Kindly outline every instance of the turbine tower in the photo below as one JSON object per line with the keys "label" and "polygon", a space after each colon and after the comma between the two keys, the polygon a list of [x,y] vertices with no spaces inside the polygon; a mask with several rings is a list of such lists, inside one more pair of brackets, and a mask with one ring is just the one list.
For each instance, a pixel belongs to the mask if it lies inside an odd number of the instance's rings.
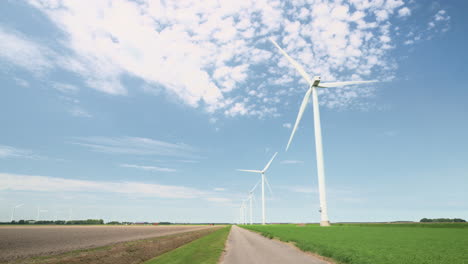
{"label": "turbine tower", "polygon": [[271,159],[267,164],[263,170],[246,170],[238,169],[238,171],[250,172],[259,173],[261,174],[261,178],[262,194],[262,225],[265,225],[266,221],[265,214],[265,192],[264,188],[265,182],[266,181],[268,185],[268,182],[265,176],[266,171],[267,171],[277,154],[277,152],[276,152]]}
{"label": "turbine tower", "polygon": [[376,82],[374,81],[350,81],[344,82],[322,83],[321,82],[320,76],[314,76],[313,81],[300,64],[290,57],[271,37],[270,40],[296,69],[309,85],[309,88],[304,97],[299,110],[296,121],[286,148],[287,151],[291,143],[297,128],[300,122],[311,96],[312,100],[314,117],[314,128],[315,136],[316,154],[318,177],[320,207],[321,219],[320,226],[329,226],[330,224],[328,216],[326,199],[325,178],[323,154],[321,130],[319,109],[317,92],[319,88],[329,88],[356,84]]}
{"label": "turbine tower", "polygon": [[15,210],[20,207],[24,205],[25,204],[19,204],[15,206],[14,206],[12,210],[11,218],[10,222],[12,222],[14,219]]}
{"label": "turbine tower", "polygon": [[253,195],[253,193],[260,182],[259,180],[254,187],[250,190],[248,198],[250,209],[249,207],[250,225],[254,224],[253,223],[253,211],[252,213],[253,205],[253,199],[255,199]]}

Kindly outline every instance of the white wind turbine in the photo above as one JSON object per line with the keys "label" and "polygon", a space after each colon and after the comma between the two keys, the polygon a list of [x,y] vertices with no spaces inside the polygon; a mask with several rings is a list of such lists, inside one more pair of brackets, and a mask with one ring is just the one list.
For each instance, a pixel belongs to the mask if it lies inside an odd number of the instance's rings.
{"label": "white wind turbine", "polygon": [[19,204],[15,206],[14,206],[12,210],[11,218],[10,222],[12,222],[14,219],[15,210],[20,207],[24,205],[25,204]]}
{"label": "white wind turbine", "polygon": [[36,221],[39,221],[40,217],[40,214],[43,213],[48,212],[48,210],[44,210],[40,209],[39,205],[37,208],[37,214]]}
{"label": "white wind turbine", "polygon": [[254,224],[253,223],[253,201],[254,197],[253,193],[260,182],[259,180],[254,187],[250,190],[248,198],[249,204],[249,209],[250,225]]}
{"label": "white wind turbine", "polygon": [[357,84],[376,82],[377,81],[349,81],[343,82],[321,83],[320,76],[314,76],[313,81],[300,64],[290,57],[271,37],[270,40],[280,51],[296,69],[309,84],[309,88],[306,93],[301,104],[296,121],[286,148],[288,150],[294,136],[296,130],[300,122],[306,107],[311,97],[313,106],[314,120],[315,139],[318,176],[321,220],[320,225],[323,226],[329,226],[330,224],[327,211],[326,197],[324,164],[323,155],[321,131],[319,108],[317,92],[319,88],[329,88]]}
{"label": "white wind turbine", "polygon": [[246,208],[245,204],[246,200],[243,200],[240,207],[240,217],[239,224],[245,225],[246,223],[246,214],[245,210]]}
{"label": "white wind turbine", "polygon": [[266,179],[265,174],[277,154],[277,152],[276,152],[268,163],[263,170],[246,170],[238,169],[238,171],[250,172],[259,173],[261,174],[262,193],[262,225],[265,225],[266,222],[265,217],[265,193],[264,189],[265,181],[268,183],[267,179]]}

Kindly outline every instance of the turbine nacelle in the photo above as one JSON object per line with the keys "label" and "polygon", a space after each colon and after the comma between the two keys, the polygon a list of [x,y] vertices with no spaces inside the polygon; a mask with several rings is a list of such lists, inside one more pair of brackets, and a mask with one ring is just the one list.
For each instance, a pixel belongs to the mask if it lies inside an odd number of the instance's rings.
{"label": "turbine nacelle", "polygon": [[314,76],[313,82],[312,86],[318,86],[320,82],[321,79],[320,76]]}

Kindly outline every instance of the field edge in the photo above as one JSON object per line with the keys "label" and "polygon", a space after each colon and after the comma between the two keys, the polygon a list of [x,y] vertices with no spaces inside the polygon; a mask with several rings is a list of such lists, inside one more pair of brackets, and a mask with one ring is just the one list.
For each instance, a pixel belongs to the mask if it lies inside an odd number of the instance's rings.
{"label": "field edge", "polygon": [[189,263],[212,264],[217,264],[221,258],[224,251],[227,239],[231,229],[231,226],[227,226],[195,240],[182,246],[142,263],[145,264],[159,264],[163,263],[168,264]]}

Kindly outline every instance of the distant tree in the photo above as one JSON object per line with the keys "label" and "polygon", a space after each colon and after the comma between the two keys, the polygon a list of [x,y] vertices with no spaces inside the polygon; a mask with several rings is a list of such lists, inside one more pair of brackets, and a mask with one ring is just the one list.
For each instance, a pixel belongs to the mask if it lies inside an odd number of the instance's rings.
{"label": "distant tree", "polygon": [[439,223],[456,222],[467,222],[463,219],[457,218],[452,219],[448,218],[438,218],[432,219],[424,218],[419,221],[421,222],[434,222]]}

